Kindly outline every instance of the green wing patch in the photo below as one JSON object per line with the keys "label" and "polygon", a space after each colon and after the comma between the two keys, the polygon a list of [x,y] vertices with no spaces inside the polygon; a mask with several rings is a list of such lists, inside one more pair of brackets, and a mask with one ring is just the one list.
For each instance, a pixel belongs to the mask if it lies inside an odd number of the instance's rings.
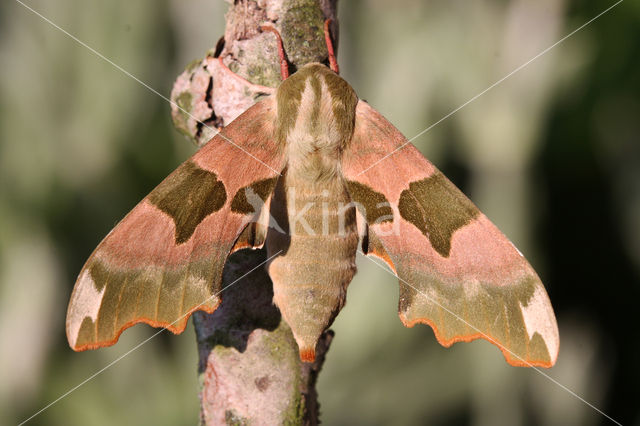
{"label": "green wing patch", "polygon": [[368,186],[358,182],[352,181],[346,181],[348,191],[353,201],[359,204],[365,210],[360,212],[365,216],[367,223],[371,224],[389,222],[393,222],[393,212],[390,204],[386,197],[381,193],[377,192]]}
{"label": "green wing patch", "polygon": [[489,282],[476,282],[453,283],[442,281],[437,275],[400,266],[399,275],[406,277],[406,282],[421,283],[428,283],[428,286],[421,286],[424,290],[418,291],[419,287],[400,282],[399,313],[405,325],[412,326],[416,323],[426,323],[432,326],[439,342],[447,347],[458,341],[470,341],[481,336],[499,346],[511,364],[528,366],[535,365],[549,366],[553,359],[555,353],[539,332],[532,330],[529,335],[523,309],[529,305],[537,292],[545,292],[540,282],[535,276],[528,276],[508,286],[498,286]]}
{"label": "green wing patch", "polygon": [[225,259],[220,252],[215,252],[214,256],[170,269],[150,266],[126,270],[115,269],[95,258],[88,266],[91,279],[97,290],[103,293],[98,314],[94,320],[88,316],[83,319],[75,343],[76,347],[90,346],[99,342],[114,342],[122,330],[136,322],[146,322],[156,326],[165,326],[174,332],[182,328],[187,319],[188,314],[195,309],[203,309],[209,311],[219,303],[219,299],[216,295],[219,290],[219,285],[213,285],[216,281],[215,271],[221,269]]}
{"label": "green wing patch", "polygon": [[215,173],[200,168],[191,161],[187,161],[178,168],[171,177],[162,182],[156,189],[149,194],[149,201],[172,218],[175,224],[176,232],[176,244],[182,244],[189,240],[198,225],[209,215],[221,209],[224,205],[227,198],[224,185],[217,177]]}
{"label": "green wing patch", "polygon": [[258,181],[251,184],[238,190],[233,199],[231,205],[231,210],[236,213],[245,214],[251,214],[256,212],[252,203],[247,199],[247,195],[255,195],[259,196],[263,203],[272,192],[277,182],[277,178],[271,178]]}
{"label": "green wing patch", "polygon": [[401,216],[420,230],[429,240],[434,249],[443,257],[448,257],[451,249],[451,239],[454,232],[458,229],[466,225],[479,215],[479,209],[469,200],[439,171],[431,176],[422,180],[410,183],[409,188],[401,192],[398,208]]}

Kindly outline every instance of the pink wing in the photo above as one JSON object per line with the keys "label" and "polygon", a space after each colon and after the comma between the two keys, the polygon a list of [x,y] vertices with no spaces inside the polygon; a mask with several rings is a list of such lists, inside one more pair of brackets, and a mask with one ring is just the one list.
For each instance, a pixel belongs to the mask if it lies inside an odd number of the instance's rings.
{"label": "pink wing", "polygon": [[[510,365],[552,367],[557,357],[559,343],[558,330],[552,307],[540,279],[527,261],[513,245],[476,207],[472,202],[410,144],[402,134],[380,114],[361,100],[357,107],[354,135],[343,156],[343,173],[352,197],[358,204],[369,225],[369,236],[362,245],[366,253],[382,258],[393,268],[400,280],[399,316],[406,326],[411,327],[418,323],[430,324],[440,344],[447,347],[456,342],[483,338],[499,346]],[[404,144],[404,148],[388,155]]]}
{"label": "pink wing", "polygon": [[68,307],[66,329],[70,346],[77,351],[115,344],[123,330],[139,322],[166,328],[175,333],[183,331],[192,312],[199,310],[213,312],[220,303],[222,269],[229,253],[235,248],[262,244],[253,233],[242,230],[251,230],[263,204],[269,198],[284,163],[283,149],[272,138],[275,115],[275,101],[268,97],[249,109],[180,166],[144,199],[107,235],[87,261],[76,282]]}

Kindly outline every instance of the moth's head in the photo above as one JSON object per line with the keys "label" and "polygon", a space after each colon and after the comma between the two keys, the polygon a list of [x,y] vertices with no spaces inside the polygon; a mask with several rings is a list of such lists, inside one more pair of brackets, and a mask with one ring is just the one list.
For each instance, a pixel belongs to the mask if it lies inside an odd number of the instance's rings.
{"label": "moth's head", "polygon": [[281,83],[276,93],[277,105],[277,125],[276,134],[280,140],[289,142],[298,141],[302,138],[312,138],[316,140],[325,140],[330,144],[344,144],[352,137],[355,117],[355,110],[358,99],[352,87],[342,78],[325,66],[319,63],[311,63],[302,67],[295,73]]}

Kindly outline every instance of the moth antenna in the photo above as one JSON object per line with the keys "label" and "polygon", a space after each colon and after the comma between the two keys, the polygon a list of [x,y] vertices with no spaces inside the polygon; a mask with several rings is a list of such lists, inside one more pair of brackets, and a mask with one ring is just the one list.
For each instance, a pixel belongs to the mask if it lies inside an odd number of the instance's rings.
{"label": "moth antenna", "polygon": [[333,20],[329,18],[329,19],[325,20],[324,27],[324,33],[329,57],[329,61],[331,70],[338,74],[339,74],[339,68],[334,51],[333,44],[331,36],[330,28],[329,27]]}
{"label": "moth antenna", "polygon": [[266,31],[274,33],[276,35],[278,42],[278,51],[280,60],[281,74],[283,80],[289,77],[289,64],[284,50],[283,43],[281,36],[277,29],[271,26],[264,25],[259,27],[261,31]]}

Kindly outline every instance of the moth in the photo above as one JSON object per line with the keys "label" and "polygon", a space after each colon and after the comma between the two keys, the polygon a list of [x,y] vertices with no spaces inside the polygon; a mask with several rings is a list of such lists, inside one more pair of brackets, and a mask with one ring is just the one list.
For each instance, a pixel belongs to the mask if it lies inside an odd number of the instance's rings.
{"label": "moth", "polygon": [[345,302],[347,288],[356,271],[356,252],[382,259],[399,278],[399,316],[404,325],[429,324],[442,345],[483,338],[498,346],[511,365],[551,367],[556,361],[559,345],[557,323],[544,286],[526,259],[477,207],[378,112],[358,97],[350,85],[339,76],[327,23],[325,29],[331,68],[319,63],[306,64],[289,77],[279,34],[283,81],[274,93],[259,101],[222,130],[143,199],[99,244],[80,272],[69,303],[66,325],[69,346],[78,351],[113,345],[123,330],[139,322],[181,333],[194,310],[213,312],[222,301],[222,269],[229,255],[239,249],[265,247],[270,260],[266,266],[273,283],[274,301],[290,326],[304,362],[313,362],[318,337],[329,327]]}

